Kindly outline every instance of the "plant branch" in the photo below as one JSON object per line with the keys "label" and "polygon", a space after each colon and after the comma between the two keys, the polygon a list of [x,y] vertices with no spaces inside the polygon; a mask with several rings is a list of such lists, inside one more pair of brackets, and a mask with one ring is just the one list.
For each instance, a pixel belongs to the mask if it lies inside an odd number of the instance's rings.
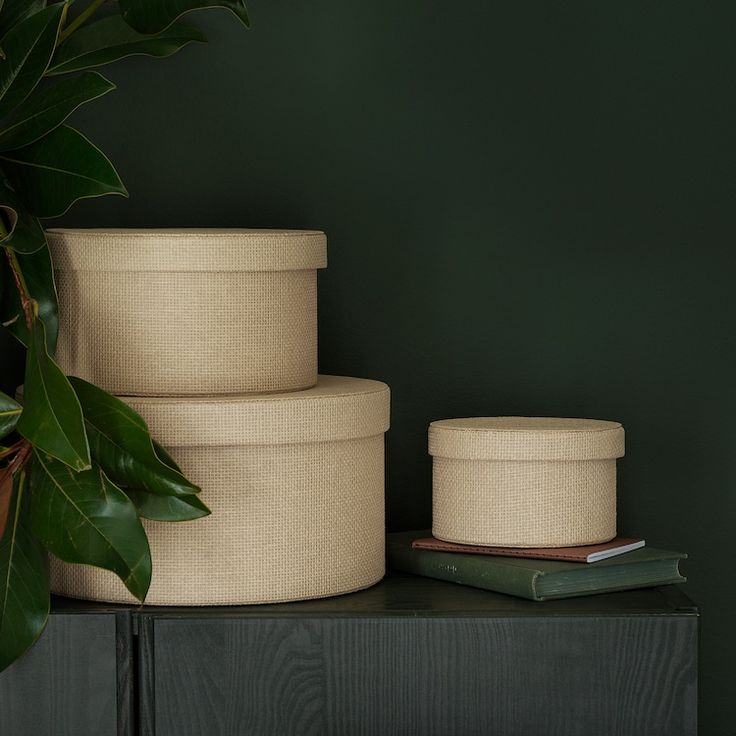
{"label": "plant branch", "polygon": [[9,477],[13,475],[19,470],[25,467],[31,456],[32,449],[32,445],[27,439],[23,439],[18,443],[18,448],[14,457],[9,464],[0,470],[0,486]]}
{"label": "plant branch", "polygon": [[83,11],[65,28],[61,32],[58,39],[57,46],[61,44],[91,17],[107,0],[93,0],[87,8]]}
{"label": "plant branch", "polygon": [[25,439],[20,441],[20,448],[8,467],[12,469],[12,474],[25,467],[31,456],[32,446],[28,440]]}
{"label": "plant branch", "polygon": [[[23,276],[22,271],[15,252],[9,248],[5,248],[5,253],[8,260],[19,295],[24,313],[26,324],[30,331],[37,312]],[[0,217],[0,239],[5,237],[10,233]]]}
{"label": "plant branch", "polygon": [[22,273],[16,254],[10,249],[6,247],[5,251],[19,295],[25,318],[26,324],[30,332],[32,328],[34,319],[36,315],[36,311],[33,300],[29,292]]}
{"label": "plant branch", "polygon": [[[21,447],[9,464],[0,470],[0,538],[4,535],[7,524],[13,486],[13,480],[16,473],[20,472],[19,487],[18,489],[19,499],[22,492],[22,486],[25,476],[23,470],[31,456],[32,446],[29,441],[24,439],[21,443]],[[20,506],[19,501],[15,509],[19,510]]]}
{"label": "plant branch", "polygon": [[10,446],[0,451],[0,459],[3,459],[11,455],[14,455],[18,453],[22,447],[24,440],[20,440]]}

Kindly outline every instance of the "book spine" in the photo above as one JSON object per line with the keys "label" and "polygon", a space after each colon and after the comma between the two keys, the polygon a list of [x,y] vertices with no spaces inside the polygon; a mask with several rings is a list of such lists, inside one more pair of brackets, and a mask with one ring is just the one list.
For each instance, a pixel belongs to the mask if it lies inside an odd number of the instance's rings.
{"label": "book spine", "polygon": [[388,542],[387,547],[388,566],[394,569],[433,578],[539,601],[535,584],[539,572],[506,565],[495,561],[489,565],[489,560],[475,558],[469,555],[462,556],[450,553],[412,549],[410,545]]}

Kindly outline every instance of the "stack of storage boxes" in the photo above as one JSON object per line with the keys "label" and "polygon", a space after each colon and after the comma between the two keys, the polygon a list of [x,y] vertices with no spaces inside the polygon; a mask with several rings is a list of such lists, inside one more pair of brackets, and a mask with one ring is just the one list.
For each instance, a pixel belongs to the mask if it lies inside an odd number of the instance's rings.
{"label": "stack of storage boxes", "polygon": [[[153,578],[147,602],[156,605],[241,604],[295,600],[341,594],[370,586],[384,575],[384,434],[389,424],[389,388],[382,382],[317,374],[317,270],[326,266],[326,238],[322,232],[229,230],[53,230],[48,233],[59,288],[60,334],[56,358],[65,372],[83,378],[120,397],[146,420],[153,436],[168,449],[187,477],[202,488],[202,498],[213,514],[190,523],[145,522],[153,558]],[[113,602],[134,602],[118,577],[102,569],[52,562],[52,591],[68,596]]]}

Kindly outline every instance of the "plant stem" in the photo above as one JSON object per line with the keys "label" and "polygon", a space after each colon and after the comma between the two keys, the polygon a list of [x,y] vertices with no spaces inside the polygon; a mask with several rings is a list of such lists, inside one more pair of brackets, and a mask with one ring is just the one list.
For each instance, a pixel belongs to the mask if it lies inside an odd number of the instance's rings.
{"label": "plant stem", "polygon": [[88,7],[77,16],[59,35],[57,46],[61,44],[92,16],[107,0],[93,0]]}
{"label": "plant stem", "polygon": [[[8,260],[20,298],[27,326],[29,330],[31,330],[36,311],[19,263],[15,252],[9,248],[4,248],[6,256]],[[0,239],[8,235],[8,229],[0,217]]]}
{"label": "plant stem", "polygon": [[26,465],[31,456],[32,446],[30,442],[26,439],[25,439],[20,442],[21,445],[14,459],[13,459],[8,467],[12,469],[13,474]]}
{"label": "plant stem", "polygon": [[[20,298],[27,326],[30,332],[33,325],[33,321],[35,317],[35,310],[32,298],[29,292],[23,276],[22,271],[15,252],[8,248],[4,248]],[[7,234],[5,227],[0,223],[0,235]]]}
{"label": "plant stem", "polygon": [[0,452],[0,459],[3,459],[9,456],[17,454],[20,450],[23,442],[23,440],[19,440],[19,441],[1,451]]}
{"label": "plant stem", "polygon": [[18,496],[18,500],[16,506],[16,522],[20,507],[20,500],[22,495],[25,478],[24,469],[31,457],[32,450],[32,446],[28,440],[23,440],[21,448],[11,462],[6,466],[0,470],[0,538],[4,535],[8,521],[8,512],[10,504],[10,498],[13,488],[13,480],[16,473],[19,473]]}
{"label": "plant stem", "polygon": [[0,479],[5,480],[8,476],[12,476],[19,470],[23,468],[31,458],[32,449],[32,445],[27,439],[23,439],[18,443],[18,448],[14,457],[9,464],[0,470]]}

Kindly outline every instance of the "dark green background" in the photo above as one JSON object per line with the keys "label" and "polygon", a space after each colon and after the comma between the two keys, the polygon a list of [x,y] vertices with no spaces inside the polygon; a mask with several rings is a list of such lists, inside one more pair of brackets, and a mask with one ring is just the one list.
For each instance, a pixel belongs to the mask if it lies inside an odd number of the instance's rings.
{"label": "dark green background", "polygon": [[533,3],[316,0],[298,3],[251,1],[254,29],[246,35],[224,11],[189,17],[209,31],[210,47],[190,47],[172,60],[130,60],[109,71],[121,89],[77,115],[77,123],[114,159],[131,193],[130,202],[114,198],[82,204],[62,221],[75,226],[245,226],[321,228],[328,232],[330,267],[320,277],[321,370],[384,379],[393,388],[393,426],[388,438],[388,524],[393,530],[430,524],[430,461],[426,454],[426,424],[441,417],[508,414],[580,416],[620,420],[627,430],[627,455],[619,464],[619,531],[689,553],[687,591],[702,607],[702,734],[733,734],[733,530],[736,517],[736,312],[734,295],[736,6],[701,3]]}

